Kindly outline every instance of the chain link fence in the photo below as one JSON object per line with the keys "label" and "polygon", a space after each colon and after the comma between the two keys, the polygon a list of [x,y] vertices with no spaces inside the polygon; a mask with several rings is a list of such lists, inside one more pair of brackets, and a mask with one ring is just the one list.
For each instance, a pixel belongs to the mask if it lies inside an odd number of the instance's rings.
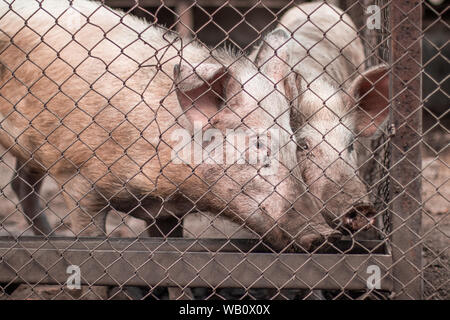
{"label": "chain link fence", "polygon": [[100,1],[0,0],[0,299],[449,299],[450,275],[449,167],[448,4],[444,1],[337,1],[319,2],[272,0],[189,1],[119,0]]}

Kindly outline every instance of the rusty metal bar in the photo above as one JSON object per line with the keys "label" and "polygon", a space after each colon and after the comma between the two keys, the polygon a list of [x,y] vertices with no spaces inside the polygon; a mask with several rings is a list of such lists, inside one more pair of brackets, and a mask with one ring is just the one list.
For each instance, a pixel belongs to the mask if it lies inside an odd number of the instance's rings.
{"label": "rusty metal bar", "polygon": [[[384,254],[356,254],[352,255],[342,254],[286,254],[262,253],[224,252],[201,251],[181,250],[189,240],[140,239],[139,241],[128,239],[87,239],[77,242],[68,239],[56,240],[43,240],[33,239],[33,241],[0,240],[0,282],[54,284],[63,285],[67,279],[67,266],[72,265],[80,266],[82,284],[109,285],[155,286],[226,287],[331,289],[340,288],[351,290],[367,289],[367,280],[371,274],[367,272],[370,265],[379,265],[382,277],[380,285],[381,290],[392,290],[392,282],[388,271],[391,266],[391,256]],[[190,239],[191,245],[196,241]]]}
{"label": "rusty metal bar", "polygon": [[[52,237],[47,239],[41,236],[25,236],[20,238],[6,237],[0,237],[0,248],[4,249],[10,247],[19,246],[23,246],[31,250],[40,248],[42,245],[51,247],[55,243],[57,247],[66,243],[67,248],[77,249],[77,250],[91,247],[102,250],[114,248],[116,246],[123,247],[127,246],[131,250],[147,250],[148,252],[161,251],[169,251],[174,250],[178,252],[225,252],[256,253],[274,253],[258,239],[229,239],[207,238],[192,239],[190,238],[169,238],[169,239],[158,237],[122,238],[91,238],[87,237],[79,238],[77,242],[71,237]],[[341,240],[332,244],[324,245],[314,253],[329,254],[343,253],[352,254],[387,254],[386,242],[378,240],[360,240],[356,242],[349,240]]]}
{"label": "rusty metal bar", "polygon": [[421,226],[421,151],[420,147],[422,122],[421,97],[421,32],[422,4],[420,0],[391,1],[390,16],[392,55],[391,92],[392,96],[391,117],[396,133],[391,141],[392,154],[390,176],[390,192],[391,198],[390,213],[392,217],[392,228],[391,232],[393,263],[392,275],[394,282],[394,299],[421,299],[423,291],[422,276],[422,247],[420,234]]}

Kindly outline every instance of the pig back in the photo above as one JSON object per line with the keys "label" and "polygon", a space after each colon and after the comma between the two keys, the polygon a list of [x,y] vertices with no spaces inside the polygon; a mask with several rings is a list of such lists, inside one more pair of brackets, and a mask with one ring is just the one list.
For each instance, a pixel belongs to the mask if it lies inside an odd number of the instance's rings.
{"label": "pig back", "polygon": [[306,89],[306,85],[318,79],[325,81],[337,88],[355,75],[355,71],[362,71],[364,67],[364,50],[356,28],[349,16],[340,9],[324,2],[314,2],[299,5],[288,10],[281,19],[278,27],[284,29],[293,35],[294,39],[289,42],[291,52],[290,59],[291,66],[307,81],[302,83]]}

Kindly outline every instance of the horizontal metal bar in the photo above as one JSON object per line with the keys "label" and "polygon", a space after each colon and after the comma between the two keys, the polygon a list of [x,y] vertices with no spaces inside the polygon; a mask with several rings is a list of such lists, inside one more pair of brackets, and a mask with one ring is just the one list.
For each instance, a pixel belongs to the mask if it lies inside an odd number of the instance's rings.
{"label": "horizontal metal bar", "polygon": [[[7,237],[0,237],[0,248],[6,249],[18,245],[33,249],[41,249],[52,248],[53,243],[58,246],[64,245],[68,248],[74,249],[107,250],[119,250],[119,248],[126,248],[130,251],[169,251],[174,250],[178,252],[215,252],[268,253],[274,252],[260,240],[256,239],[229,239],[207,238],[196,239],[188,238],[170,238],[167,240],[163,238],[151,237],[129,238],[115,238],[83,237],[78,239],[71,237],[54,237],[46,238],[42,236],[24,236],[19,238]],[[385,241],[376,240],[360,240],[356,241],[346,240],[341,240],[332,244],[324,245],[314,253],[332,254],[332,253],[360,254],[382,254],[387,253]]]}
{"label": "horizontal metal bar", "polygon": [[[68,279],[67,266],[72,265],[80,266],[82,283],[90,285],[173,286],[208,287],[283,288],[347,289],[352,290],[368,288],[366,282],[371,275],[367,267],[374,264],[380,268],[381,276],[380,290],[392,290],[392,281],[387,272],[392,264],[391,256],[382,254],[285,254],[254,252],[249,253],[241,252],[208,251],[203,246],[191,239],[85,239],[81,240],[55,239],[46,240],[38,239],[32,241],[0,240],[0,282],[54,284],[64,284]],[[189,242],[193,245],[188,250],[179,250]],[[192,251],[194,246],[203,247],[203,251]],[[206,240],[210,243],[216,242],[215,238]]]}

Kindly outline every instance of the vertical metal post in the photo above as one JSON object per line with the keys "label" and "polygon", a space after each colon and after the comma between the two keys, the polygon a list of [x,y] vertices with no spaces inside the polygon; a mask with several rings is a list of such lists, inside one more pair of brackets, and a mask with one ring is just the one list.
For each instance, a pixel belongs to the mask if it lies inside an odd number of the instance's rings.
{"label": "vertical metal post", "polygon": [[176,5],[175,9],[178,16],[179,16],[179,20],[177,26],[177,31],[182,38],[188,38],[192,36],[192,32],[194,29],[194,21],[192,5],[192,1],[188,0],[180,0]]}
{"label": "vertical metal post", "polygon": [[391,116],[396,132],[391,141],[390,197],[391,201],[390,210],[392,226],[391,235],[393,266],[391,272],[394,282],[394,299],[421,299],[423,292],[422,261],[421,257],[422,247],[420,235],[421,225],[421,150],[420,146],[422,126],[421,93],[421,31],[422,7],[421,0],[404,0],[402,1],[392,1],[390,7],[390,23],[392,52],[391,61],[392,66],[391,81]]}

